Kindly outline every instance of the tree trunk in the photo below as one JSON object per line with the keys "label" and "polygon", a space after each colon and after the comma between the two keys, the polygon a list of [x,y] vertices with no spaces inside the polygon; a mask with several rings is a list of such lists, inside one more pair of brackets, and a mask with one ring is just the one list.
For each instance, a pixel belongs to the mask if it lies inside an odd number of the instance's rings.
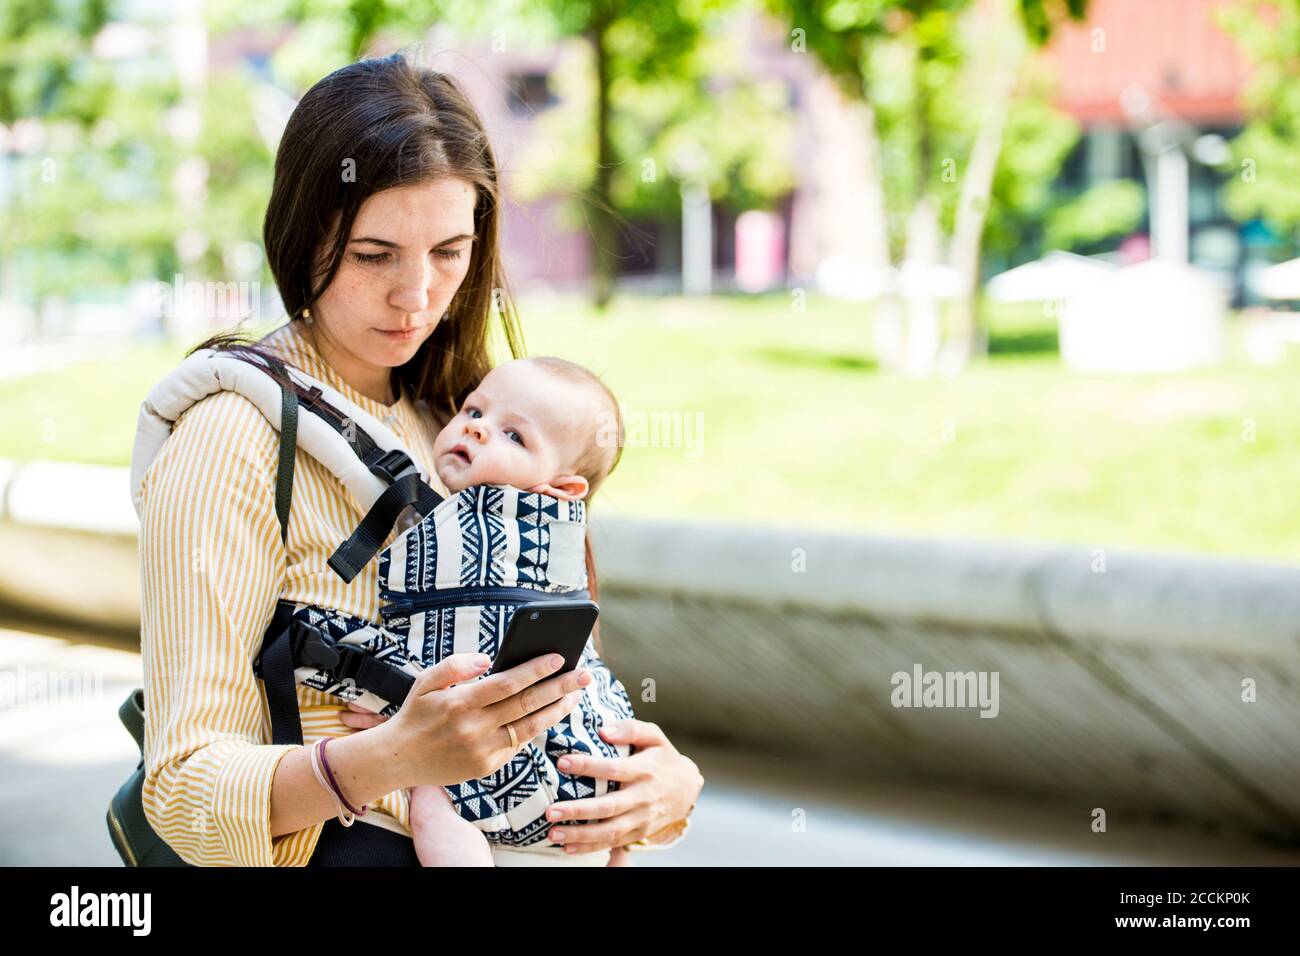
{"label": "tree trunk", "polygon": [[953,339],[951,346],[955,365],[965,364],[974,355],[977,334],[977,307],[982,239],[992,187],[1011,103],[1025,54],[1025,40],[1009,0],[1001,1],[989,30],[997,34],[1000,42],[988,48],[999,51],[991,57],[988,108],[981,123],[964,176],[954,230],[949,249],[949,260],[960,276],[960,292],[953,306]]}
{"label": "tree trunk", "polygon": [[933,373],[942,338],[940,303],[933,289],[933,275],[940,262],[942,242],[939,219],[939,203],[936,197],[928,193],[918,201],[909,218],[906,252],[902,268],[901,282],[906,306],[907,325],[904,371],[922,377]]}
{"label": "tree trunk", "polygon": [[596,166],[587,203],[588,217],[592,254],[592,301],[597,310],[603,312],[613,296],[617,231],[611,200],[611,184],[615,159],[610,130],[610,60],[606,39],[608,22],[598,19],[586,33],[593,49],[597,91],[596,118],[597,147]]}
{"label": "tree trunk", "polygon": [[859,123],[864,144],[865,181],[864,186],[866,213],[862,227],[866,234],[865,251],[868,267],[880,284],[881,292],[873,303],[872,326],[875,352],[882,367],[898,369],[904,365],[904,319],[891,261],[882,151],[875,113],[870,103],[858,100],[850,106]]}

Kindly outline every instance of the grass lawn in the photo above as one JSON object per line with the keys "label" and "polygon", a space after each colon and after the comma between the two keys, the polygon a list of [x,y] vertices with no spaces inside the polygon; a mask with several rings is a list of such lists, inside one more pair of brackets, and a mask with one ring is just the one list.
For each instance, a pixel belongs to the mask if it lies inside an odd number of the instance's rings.
{"label": "grass lawn", "polygon": [[[1300,472],[1298,361],[1263,369],[1236,358],[1222,368],[1175,375],[1127,377],[1076,374],[1059,366],[1053,330],[1038,308],[1001,313],[993,319],[992,356],[955,378],[917,381],[880,373],[872,363],[869,312],[859,305],[814,297],[797,313],[785,295],[750,299],[625,299],[599,319],[579,300],[533,298],[522,303],[527,343],[532,354],[561,354],[600,372],[620,398],[634,438],[594,506],[595,514],[684,518],[852,531],[1068,542],[1090,547],[1207,552],[1286,560],[1300,559],[1300,522],[1290,484]],[[0,384],[0,455],[127,464],[140,398],[184,350],[150,345],[103,362]],[[679,423],[677,436],[659,427]]]}

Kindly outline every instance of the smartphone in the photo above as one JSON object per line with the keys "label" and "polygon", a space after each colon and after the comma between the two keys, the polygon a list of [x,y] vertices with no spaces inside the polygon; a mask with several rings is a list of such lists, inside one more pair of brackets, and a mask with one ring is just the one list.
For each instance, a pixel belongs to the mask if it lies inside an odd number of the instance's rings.
{"label": "smartphone", "polygon": [[557,599],[524,603],[516,609],[511,619],[490,673],[498,673],[543,655],[556,652],[564,657],[564,665],[556,674],[568,672],[577,667],[599,613],[598,605],[588,600]]}

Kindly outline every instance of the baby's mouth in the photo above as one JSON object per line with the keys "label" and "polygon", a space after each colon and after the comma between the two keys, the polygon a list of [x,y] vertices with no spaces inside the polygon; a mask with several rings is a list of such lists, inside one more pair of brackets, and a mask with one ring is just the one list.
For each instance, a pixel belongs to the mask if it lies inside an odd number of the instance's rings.
{"label": "baby's mouth", "polygon": [[454,455],[467,464],[473,463],[466,449],[463,445],[457,445],[450,450],[450,454]]}

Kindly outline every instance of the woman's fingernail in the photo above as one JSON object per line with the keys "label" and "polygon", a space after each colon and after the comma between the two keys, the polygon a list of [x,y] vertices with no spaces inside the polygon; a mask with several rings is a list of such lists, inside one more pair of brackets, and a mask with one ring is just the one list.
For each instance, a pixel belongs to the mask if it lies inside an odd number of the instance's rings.
{"label": "woman's fingernail", "polygon": [[601,728],[603,735],[607,738],[616,738],[621,730],[615,726],[606,726]]}
{"label": "woman's fingernail", "polygon": [[484,654],[475,654],[472,661],[474,666],[481,667],[487,667],[490,663],[490,658]]}
{"label": "woman's fingernail", "polygon": [[563,843],[565,838],[565,834],[563,830],[553,829],[551,832],[551,839],[556,843]]}
{"label": "woman's fingernail", "polygon": [[560,811],[556,808],[553,807],[548,810],[546,815],[549,820],[558,820],[561,816]]}
{"label": "woman's fingernail", "polygon": [[553,654],[548,659],[548,664],[551,670],[558,670],[563,665],[564,661],[563,657],[557,654]]}
{"label": "woman's fingernail", "polygon": [[[557,763],[558,769],[566,772],[572,769],[573,765],[573,760],[568,757],[561,757]],[[556,811],[557,817],[558,815],[558,811]]]}

